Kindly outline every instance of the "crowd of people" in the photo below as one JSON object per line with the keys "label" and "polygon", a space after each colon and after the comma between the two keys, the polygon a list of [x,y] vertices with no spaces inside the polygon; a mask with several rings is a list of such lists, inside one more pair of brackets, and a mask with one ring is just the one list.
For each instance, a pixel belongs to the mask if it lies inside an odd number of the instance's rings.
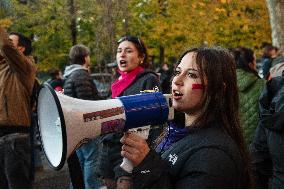
{"label": "crowd of people", "polygon": [[[263,79],[259,74],[256,64],[256,57],[252,49],[241,47],[229,49],[205,46],[196,48],[191,48],[182,53],[173,69],[164,63],[157,72],[149,70],[148,52],[145,44],[139,37],[126,35],[117,41],[116,61],[117,65],[117,77],[111,85],[111,98],[138,94],[145,90],[159,91],[172,94],[172,103],[175,110],[183,119],[169,121],[163,125],[151,126],[149,139],[144,139],[131,132],[106,134],[90,140],[78,148],[67,160],[71,180],[69,188],[84,189],[140,189],[224,188],[246,189],[257,188],[284,188],[284,152],[281,147],[284,142],[282,114],[282,85],[284,81],[282,77],[284,59],[282,50],[269,44],[265,45],[262,59],[263,71]],[[13,32],[9,34],[0,26],[0,163],[0,188],[15,189],[32,188],[33,162],[33,151],[31,131],[34,125],[33,116],[36,112],[34,95],[38,89],[36,77],[36,66],[31,55],[32,50],[31,41],[21,34]],[[64,73],[57,69],[49,71],[51,78],[47,81],[53,89],[68,96],[85,100],[102,100],[90,75],[91,61],[89,48],[80,44],[71,47],[69,54],[70,65],[65,68]],[[124,157],[135,165],[131,173],[120,166]]]}

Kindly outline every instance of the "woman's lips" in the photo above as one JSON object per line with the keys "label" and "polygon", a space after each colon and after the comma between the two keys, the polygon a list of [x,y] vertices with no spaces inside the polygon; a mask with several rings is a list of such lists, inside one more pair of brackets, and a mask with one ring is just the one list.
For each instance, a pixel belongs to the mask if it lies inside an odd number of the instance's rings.
{"label": "woman's lips", "polygon": [[180,91],[176,90],[173,90],[173,99],[177,100],[181,99],[183,95]]}
{"label": "woman's lips", "polygon": [[121,67],[126,66],[127,62],[123,60],[120,60],[119,62],[120,66],[123,66]]}

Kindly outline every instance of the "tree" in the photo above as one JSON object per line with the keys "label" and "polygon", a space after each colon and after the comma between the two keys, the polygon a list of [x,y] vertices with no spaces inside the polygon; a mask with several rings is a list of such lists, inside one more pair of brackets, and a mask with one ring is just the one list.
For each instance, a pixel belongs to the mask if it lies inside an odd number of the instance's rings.
{"label": "tree", "polygon": [[[244,1],[226,0],[157,0],[153,1],[147,0],[129,0],[129,22],[130,33],[142,37],[146,42],[146,44],[149,48],[150,55],[158,57],[168,63],[174,63],[169,61],[177,56],[188,47],[198,46],[206,44],[211,45],[219,45],[226,47],[246,46],[254,49],[259,52],[262,42],[268,42],[271,40],[269,22],[266,6],[264,0],[248,0]],[[159,57],[164,54],[164,58]]]}
{"label": "tree", "polygon": [[17,31],[22,33],[33,38],[34,56],[37,57],[38,63],[38,67],[40,71],[46,71],[52,68],[63,68],[68,62],[67,58],[69,50],[72,45],[70,26],[70,17],[68,9],[68,0],[56,0],[52,1],[46,0],[30,1],[32,0],[27,1],[27,4],[23,4],[16,0],[11,0],[13,8],[13,14],[9,17],[13,23],[10,28],[10,31]]}
{"label": "tree", "polygon": [[7,18],[8,17],[6,16],[11,14],[11,4],[10,0],[1,0],[0,3],[0,26],[7,28],[11,26],[12,22],[11,19]]}
{"label": "tree", "polygon": [[69,0],[69,10],[71,18],[70,28],[71,32],[72,41],[72,45],[76,45],[77,43],[77,32],[76,17],[76,11],[75,0]]}
{"label": "tree", "polygon": [[96,72],[104,71],[106,64],[113,61],[115,57],[116,48],[117,30],[121,30],[120,22],[122,21],[122,14],[121,10],[125,10],[121,7],[126,7],[128,3],[124,4],[124,0],[119,1],[107,0],[86,0],[84,1],[80,1],[79,5],[80,11],[78,15],[78,30],[79,41],[80,41],[86,44],[91,48],[92,55],[91,59],[95,66],[96,64]]}
{"label": "tree", "polygon": [[[188,47],[198,46],[206,44],[213,45],[220,45],[224,47],[246,46],[258,51],[262,43],[271,41],[271,29],[269,23],[269,18],[266,5],[264,0],[248,0],[244,1],[228,0],[122,0],[85,0],[81,1],[77,0],[25,0],[23,5],[20,0],[0,0],[0,24],[11,30],[18,31],[34,38],[34,54],[39,60],[39,70],[46,71],[52,68],[63,68],[68,62],[68,53],[71,46],[76,43],[81,43],[90,47],[92,64],[99,67],[98,71],[102,71],[106,63],[114,61],[117,45],[115,41],[125,34],[129,34],[140,37],[148,47],[149,57],[152,57],[152,61],[156,63],[155,67],[164,62],[169,63],[174,63],[176,57]],[[159,57],[156,61],[154,57]]]}
{"label": "tree", "polygon": [[270,18],[270,22],[272,33],[272,39],[273,45],[280,48],[284,48],[284,29],[283,31],[284,25],[284,1],[282,0],[266,0]]}

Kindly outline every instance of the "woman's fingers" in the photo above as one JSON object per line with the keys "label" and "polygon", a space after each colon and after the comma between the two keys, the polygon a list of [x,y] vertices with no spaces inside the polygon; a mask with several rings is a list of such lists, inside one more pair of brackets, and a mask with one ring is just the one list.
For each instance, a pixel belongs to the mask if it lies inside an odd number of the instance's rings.
{"label": "woman's fingers", "polygon": [[129,133],[125,133],[123,137],[122,137],[120,141],[122,144],[126,144],[131,146],[135,144],[136,142],[137,141],[132,139],[134,138],[131,136],[133,134]]}
{"label": "woman's fingers", "polygon": [[146,140],[136,135],[131,133],[132,134],[127,133],[122,137],[121,141],[124,145],[122,147],[121,155],[124,157],[128,158],[131,162],[132,160],[133,165],[136,166],[141,163],[150,150],[146,141]]}
{"label": "woman's fingers", "polygon": [[123,144],[130,147],[137,149],[139,149],[139,151],[144,151],[144,150],[149,148],[147,143],[145,139],[141,138],[141,137],[131,133],[132,134],[126,134],[122,139],[122,144]]}
{"label": "woman's fingers", "polygon": [[146,148],[143,150],[139,150],[135,148],[124,145],[123,146],[123,150],[121,151],[121,155],[126,158],[130,160],[133,164],[135,166],[139,165],[143,160],[149,152],[150,151],[149,147],[147,150]]}

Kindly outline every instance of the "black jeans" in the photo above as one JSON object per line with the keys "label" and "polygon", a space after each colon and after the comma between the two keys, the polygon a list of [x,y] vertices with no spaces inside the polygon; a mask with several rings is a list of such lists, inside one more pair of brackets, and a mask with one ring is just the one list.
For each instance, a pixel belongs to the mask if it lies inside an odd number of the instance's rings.
{"label": "black jeans", "polygon": [[28,134],[14,133],[16,134],[10,134],[0,137],[0,188],[7,189],[30,189],[32,186],[32,181],[30,177],[31,157],[31,152],[30,139]]}

